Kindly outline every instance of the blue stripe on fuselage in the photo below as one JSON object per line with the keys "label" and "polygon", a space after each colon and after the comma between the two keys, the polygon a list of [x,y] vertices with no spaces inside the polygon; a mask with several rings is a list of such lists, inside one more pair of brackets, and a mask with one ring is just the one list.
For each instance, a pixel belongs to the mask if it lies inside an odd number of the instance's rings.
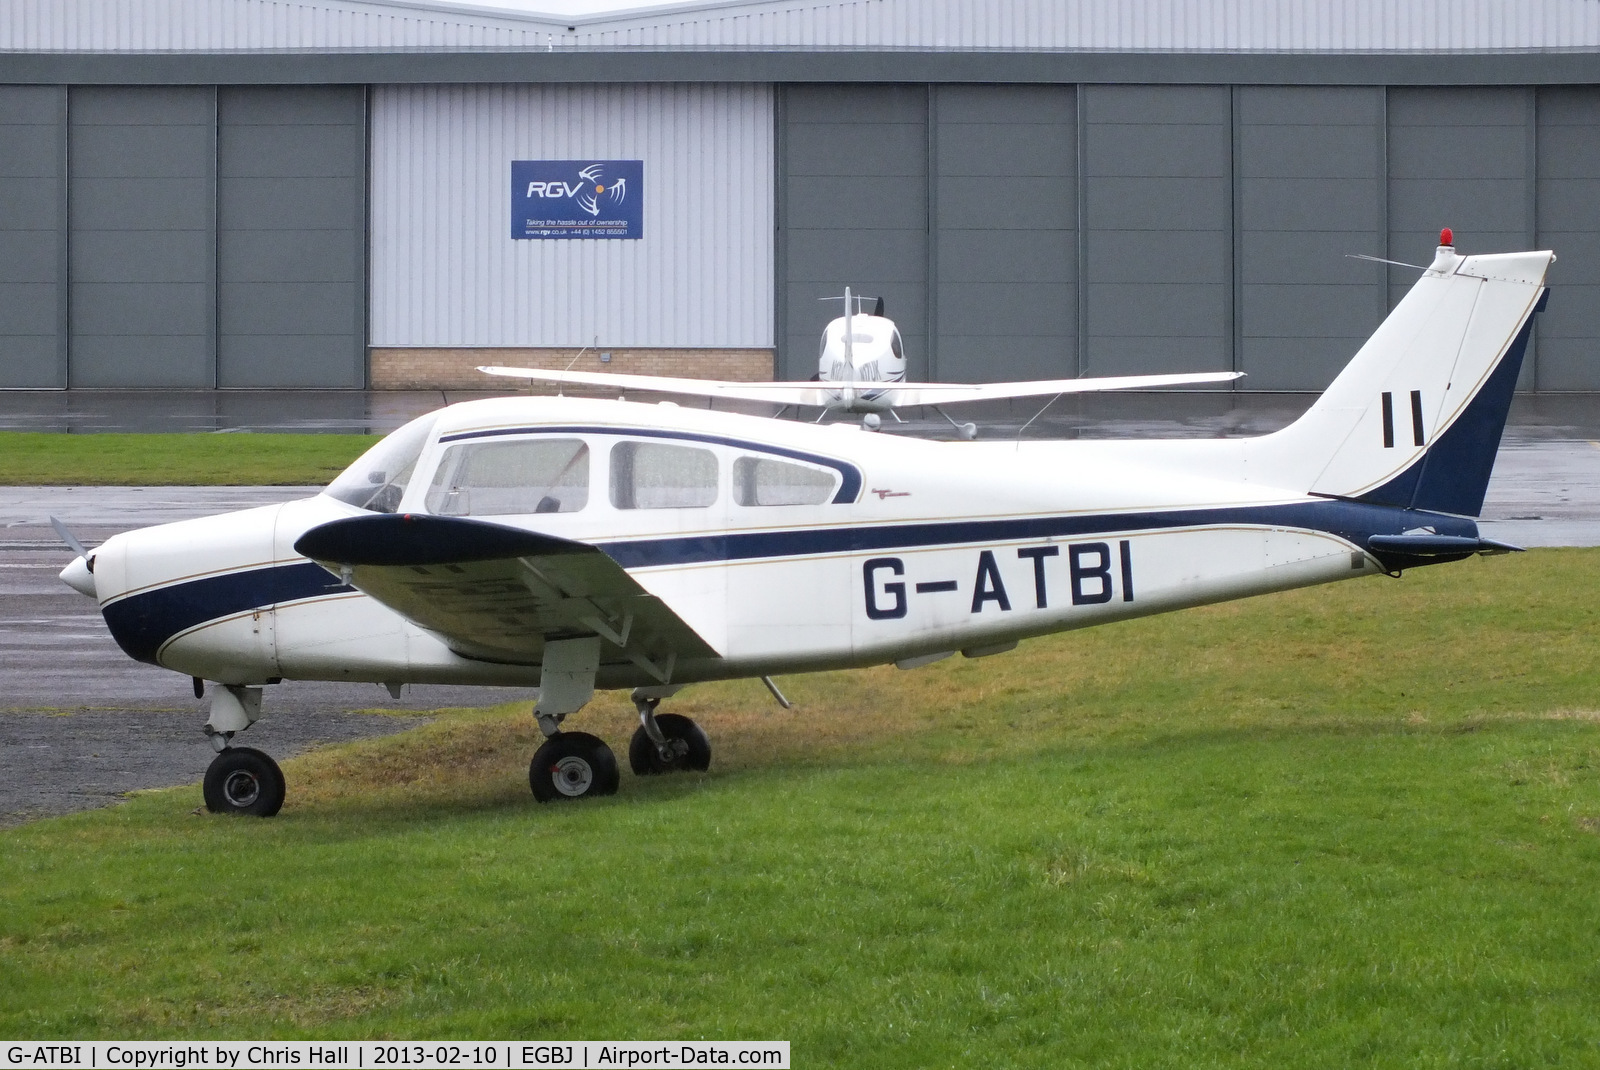
{"label": "blue stripe on fuselage", "polygon": [[339,582],[326,570],[310,561],[291,564],[259,567],[184,581],[129,596],[104,605],[102,611],[112,635],[125,652],[136,660],[156,664],[159,650],[171,638],[203,623],[287,602],[338,593],[353,593],[355,589]]}
{"label": "blue stripe on fuselage", "polygon": [[734,532],[712,536],[671,537],[598,543],[599,547],[625,568],[635,568],[910,548],[998,541],[1021,541],[1110,533],[1235,524],[1327,531],[1363,546],[1367,535],[1398,533],[1427,525],[1441,534],[1478,535],[1475,524],[1457,518],[1339,500],[1325,500],[1280,505],[935,522],[778,531]]}
{"label": "blue stripe on fuselage", "polygon": [[[986,542],[1031,540],[1233,524],[1328,532],[1361,546],[1373,534],[1400,534],[1426,525],[1442,535],[1478,536],[1475,522],[1455,517],[1343,500],[1317,500],[1280,505],[849,526],[803,530],[732,532],[718,535],[621,540],[597,544],[625,569],[946,546]],[[353,591],[316,564],[306,562],[249,569],[186,581],[132,595],[106,605],[102,611],[115,639],[132,658],[153,663],[162,645],[175,636],[205,622],[307,598]]]}

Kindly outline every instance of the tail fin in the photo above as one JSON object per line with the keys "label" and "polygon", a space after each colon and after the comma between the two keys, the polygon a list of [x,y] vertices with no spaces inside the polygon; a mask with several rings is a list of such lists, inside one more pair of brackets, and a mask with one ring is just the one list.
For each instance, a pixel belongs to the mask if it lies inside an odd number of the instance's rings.
{"label": "tail fin", "polygon": [[1251,461],[1261,474],[1319,495],[1470,516],[1479,515],[1535,314],[1544,305],[1544,276],[1555,255],[1547,251],[1460,257],[1450,245],[1441,245],[1432,265],[1308,412],[1288,428],[1252,442]]}

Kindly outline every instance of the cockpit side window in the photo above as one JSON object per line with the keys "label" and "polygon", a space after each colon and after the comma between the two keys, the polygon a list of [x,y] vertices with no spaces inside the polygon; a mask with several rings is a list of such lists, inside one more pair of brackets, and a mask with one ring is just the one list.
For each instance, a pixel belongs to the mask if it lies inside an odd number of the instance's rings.
{"label": "cockpit side window", "polygon": [[895,357],[904,360],[904,355],[901,337],[897,329],[891,333],[891,348]]}
{"label": "cockpit side window", "polygon": [[718,464],[716,454],[703,448],[648,442],[619,442],[612,448],[610,462],[612,505],[618,509],[703,508],[715,503],[718,490]]}
{"label": "cockpit side window", "polygon": [[446,451],[434,473],[424,502],[427,510],[438,515],[481,516],[578,512],[585,507],[589,494],[589,448],[583,440],[562,438],[532,438],[510,441],[469,442],[453,445]]}
{"label": "cockpit side window", "polygon": [[764,457],[742,456],[735,460],[733,470],[733,492],[736,503],[741,506],[775,506],[824,504],[832,497],[838,478],[836,473],[804,465]]}
{"label": "cockpit side window", "polygon": [[395,512],[418,460],[431,434],[439,414],[431,413],[410,422],[388,435],[360,457],[325,489],[324,493],[336,499],[367,510],[383,513]]}

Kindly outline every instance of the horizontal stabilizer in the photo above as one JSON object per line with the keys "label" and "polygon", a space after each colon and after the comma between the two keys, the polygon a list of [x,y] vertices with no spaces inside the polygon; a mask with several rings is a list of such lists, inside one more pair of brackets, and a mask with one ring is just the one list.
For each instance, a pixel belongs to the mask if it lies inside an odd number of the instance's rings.
{"label": "horizontal stabilizer", "polygon": [[989,384],[849,382],[744,382],[596,372],[582,372],[487,366],[477,370],[493,375],[621,390],[634,390],[824,408],[841,405],[841,393],[847,389],[862,395],[871,394],[876,408],[888,408],[1075,393],[1165,388],[1226,383],[1242,377],[1240,372],[1142,375],[993,383]]}
{"label": "horizontal stabilizer", "polygon": [[1430,534],[1404,534],[1400,535],[1373,535],[1367,539],[1368,548],[1375,553],[1390,553],[1421,557],[1451,556],[1465,554],[1500,554],[1523,551],[1521,547],[1484,538]]}

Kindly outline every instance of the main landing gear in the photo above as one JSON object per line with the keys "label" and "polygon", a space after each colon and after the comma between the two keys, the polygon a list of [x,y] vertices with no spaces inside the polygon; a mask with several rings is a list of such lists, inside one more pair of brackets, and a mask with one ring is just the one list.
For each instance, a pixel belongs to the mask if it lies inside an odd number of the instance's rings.
{"label": "main landing gear", "polygon": [[632,736],[629,748],[629,765],[636,775],[653,775],[682,770],[706,771],[711,762],[711,748],[705,732],[690,718],[675,714],[655,714],[661,698],[643,696],[636,691],[633,698],[641,723]]}
{"label": "main landing gear", "polygon": [[[529,780],[533,795],[540,802],[587,798],[615,794],[620,784],[619,766],[612,750],[602,739],[587,733],[562,731],[559,726],[566,713],[551,713],[547,708],[534,711],[547,738],[530,761]],[[712,753],[707,736],[691,718],[674,714],[656,714],[656,708],[663,696],[678,689],[673,687],[637,688],[632,697],[642,721],[629,745],[629,764],[634,773],[641,776],[680,771],[706,771],[709,767]]]}
{"label": "main landing gear", "polygon": [[[286,797],[286,781],[277,763],[268,754],[253,748],[231,746],[231,740],[235,733],[249,727],[260,716],[261,688],[226,685],[215,691],[205,731],[218,755],[208,767],[203,783],[203,795],[207,810],[213,813],[266,817],[275,816],[280,810]],[[203,690],[197,677],[196,691]]]}

